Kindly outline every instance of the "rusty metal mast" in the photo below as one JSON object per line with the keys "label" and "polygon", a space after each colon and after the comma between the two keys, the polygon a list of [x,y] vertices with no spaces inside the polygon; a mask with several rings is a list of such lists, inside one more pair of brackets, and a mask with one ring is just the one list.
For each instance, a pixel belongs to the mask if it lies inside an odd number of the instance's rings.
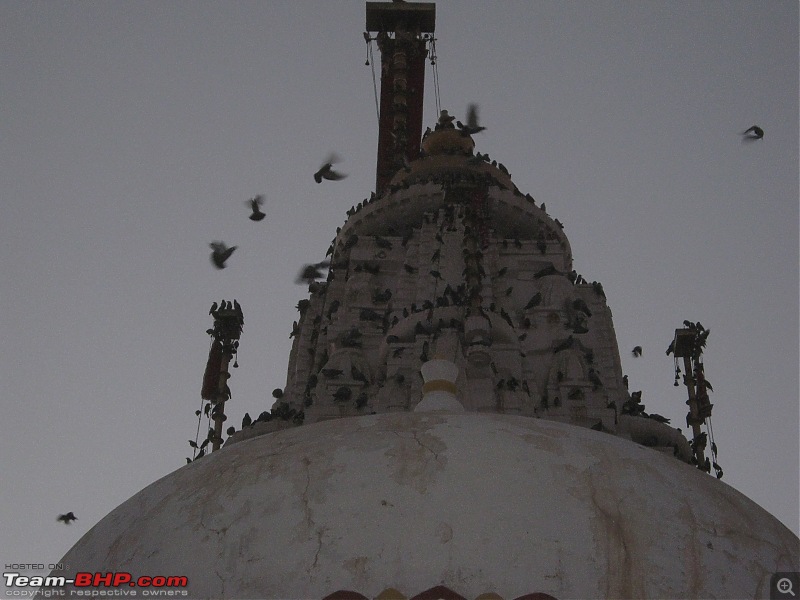
{"label": "rusty metal mast", "polygon": [[435,26],[435,4],[411,2],[366,2],[366,28],[368,32],[377,32],[377,40],[381,55],[381,80],[378,151],[376,174],[376,193],[380,195],[396,171],[403,166],[405,160],[412,161],[419,157],[422,123],[422,112],[424,92],[425,60],[427,55],[426,38],[422,35],[433,33]]}
{"label": "rusty metal mast", "polygon": [[225,403],[231,396],[228,380],[231,376],[229,369],[230,362],[237,353],[238,347],[243,325],[243,315],[240,306],[236,300],[230,301],[223,300],[218,308],[215,302],[210,312],[214,319],[214,327],[208,331],[213,339],[206,368],[201,395],[203,399],[211,402],[212,407],[210,416],[214,423],[213,435],[210,436],[212,450],[218,450],[222,443],[222,430],[223,424],[227,417],[224,413]]}
{"label": "rusty metal mast", "polygon": [[[706,383],[702,358],[703,349],[709,333],[702,325],[686,321],[684,329],[676,329],[674,338],[666,354],[673,353],[676,361],[676,387],[678,379],[679,369],[677,365],[677,360],[683,357],[684,382],[688,391],[688,399],[686,403],[689,407],[689,411],[686,416],[686,423],[692,430],[692,447],[698,468],[707,472],[711,471],[711,461],[704,456],[708,437],[701,431],[701,426],[710,419],[713,406],[710,402],[708,392],[710,384]],[[713,458],[713,466],[719,479],[722,475],[722,471],[716,461],[716,448],[712,441],[711,453]]]}

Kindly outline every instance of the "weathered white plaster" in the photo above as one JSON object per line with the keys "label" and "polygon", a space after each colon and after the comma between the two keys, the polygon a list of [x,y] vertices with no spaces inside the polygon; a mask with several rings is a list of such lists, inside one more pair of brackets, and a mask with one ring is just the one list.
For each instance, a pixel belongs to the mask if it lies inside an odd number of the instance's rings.
{"label": "weathered white plaster", "polygon": [[441,583],[470,599],[491,590],[506,598],[543,591],[558,598],[768,598],[771,572],[800,570],[799,540],[775,518],[730,486],[673,458],[606,433],[535,418],[493,414],[447,414],[411,412],[339,419],[270,433],[222,449],[159,480],[118,507],[89,531],[61,561],[80,571],[128,571],[135,575],[187,575],[192,598],[318,598],[345,588],[372,597],[391,586],[411,596]]}

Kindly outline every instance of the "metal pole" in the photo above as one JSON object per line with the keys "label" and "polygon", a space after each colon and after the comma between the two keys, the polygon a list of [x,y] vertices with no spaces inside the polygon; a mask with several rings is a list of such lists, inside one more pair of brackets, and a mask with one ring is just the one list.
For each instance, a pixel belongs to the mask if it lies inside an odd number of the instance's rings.
{"label": "metal pole", "polygon": [[223,353],[220,368],[220,373],[218,393],[213,411],[214,415],[214,437],[212,441],[212,451],[218,450],[221,446],[223,425],[225,418],[224,410],[226,401],[229,393],[229,388],[227,382],[230,375],[228,368],[232,355],[230,348],[230,340],[223,340]]}
{"label": "metal pole", "polygon": [[[687,416],[687,424],[691,426],[693,435],[693,441],[697,440],[701,433],[700,425],[704,422],[699,415],[698,405],[695,387],[694,371],[691,356],[684,356],[684,365],[685,381],[688,391],[689,400],[687,402],[690,410]],[[698,468],[703,469],[705,465],[704,446],[694,443],[693,445]]]}

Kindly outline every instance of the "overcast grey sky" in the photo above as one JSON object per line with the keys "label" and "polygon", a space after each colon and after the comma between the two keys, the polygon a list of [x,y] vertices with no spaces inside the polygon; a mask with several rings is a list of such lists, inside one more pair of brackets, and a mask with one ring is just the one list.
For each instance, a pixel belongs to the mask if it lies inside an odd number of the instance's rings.
{"label": "overcast grey sky", "polygon": [[[285,384],[294,305],[308,293],[293,281],[300,264],[321,259],[348,209],[374,190],[377,126],[371,69],[365,63],[363,0],[280,2],[44,2],[8,0],[0,3],[0,286],[2,434],[0,438],[0,559],[4,562],[56,562],[92,525],[137,491],[184,464],[195,431],[212,301],[237,298],[244,309],[245,325],[227,413],[237,429],[245,410],[254,416],[271,406],[271,390]],[[746,494],[798,534],[798,247],[798,5],[796,1],[437,1],[437,49],[442,106],[460,118],[474,101],[488,130],[476,137],[477,149],[505,163],[517,185],[566,225],[578,273],[604,284],[631,390],[642,390],[646,407],[685,429],[685,389],[673,387],[673,363],[664,351],[684,319],[699,320],[711,331],[705,356],[706,373],[715,388],[713,425],[725,482]],[[331,149],[341,154],[346,181],[316,185],[311,176]],[[216,238],[240,246],[223,272],[211,267],[208,243]],[[266,194],[266,221],[250,222],[243,201],[258,193]],[[429,68],[424,127],[437,120]],[[745,144],[740,133],[756,123],[766,130],[764,140]],[[70,510],[80,518],[69,527],[56,523],[55,516]],[[634,344],[644,347],[641,359],[629,354]]]}

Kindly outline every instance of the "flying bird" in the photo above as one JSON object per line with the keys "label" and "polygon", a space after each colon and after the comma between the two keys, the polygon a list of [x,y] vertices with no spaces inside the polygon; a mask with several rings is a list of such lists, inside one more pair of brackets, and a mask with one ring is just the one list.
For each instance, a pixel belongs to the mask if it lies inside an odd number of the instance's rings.
{"label": "flying bird", "polygon": [[58,515],[57,520],[58,521],[68,525],[73,521],[78,519],[77,518],[72,511],[67,513]]}
{"label": "flying bird", "polygon": [[305,283],[309,285],[319,279],[323,278],[324,276],[321,270],[323,268],[329,267],[330,263],[327,261],[323,261],[315,264],[307,264],[302,267],[297,276],[295,282],[297,284],[301,284]]}
{"label": "flying bird", "polygon": [[225,263],[237,248],[237,246],[228,247],[224,242],[218,241],[214,241],[209,244],[213,251],[211,252],[210,259],[217,269],[223,269],[226,267]]}
{"label": "flying bird", "polygon": [[326,161],[314,175],[314,180],[319,184],[324,179],[333,181],[340,180],[348,176],[333,170],[332,167],[339,159],[335,154],[331,154]]}
{"label": "flying bird", "polygon": [[484,127],[479,125],[478,122],[477,110],[478,108],[476,104],[469,104],[468,107],[467,123],[461,125],[461,131],[464,136],[475,134],[487,129]]}
{"label": "flying bird", "polygon": [[756,140],[764,138],[764,130],[760,127],[755,125],[744,131],[742,135],[745,136],[745,139]]}
{"label": "flying bird", "polygon": [[249,219],[255,221],[259,221],[263,220],[266,215],[260,210],[260,206],[264,203],[264,195],[258,195],[246,201],[246,203],[252,211],[252,213],[249,217]]}
{"label": "flying bird", "polygon": [[632,354],[634,357],[638,357],[642,356],[642,347],[640,346],[635,346],[632,350]]}

